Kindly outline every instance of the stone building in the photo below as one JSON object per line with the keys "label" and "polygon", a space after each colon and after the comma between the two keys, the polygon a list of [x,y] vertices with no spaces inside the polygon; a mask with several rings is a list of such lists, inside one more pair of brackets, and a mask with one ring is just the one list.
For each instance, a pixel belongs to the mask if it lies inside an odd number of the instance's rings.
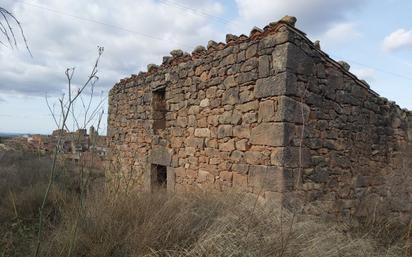
{"label": "stone building", "polygon": [[157,187],[166,187],[170,191],[181,191],[197,189],[222,190],[233,188],[256,194],[264,201],[288,202],[294,200],[323,203],[329,213],[344,213],[362,216],[374,205],[385,203],[387,211],[406,213],[412,209],[411,157],[412,121],[411,112],[380,96],[369,88],[368,84],[349,72],[349,65],[344,62],[336,62],[320,49],[319,42],[312,43],[301,30],[295,28],[296,18],[287,16],[281,20],[267,25],[264,29],[254,28],[249,35],[226,35],[226,44],[209,41],[207,48],[199,46],[190,54],[175,49],[160,65],[148,65],[148,71],[123,79],[112,88],[109,95],[108,139],[109,145],[110,181],[144,190],[152,190]]}

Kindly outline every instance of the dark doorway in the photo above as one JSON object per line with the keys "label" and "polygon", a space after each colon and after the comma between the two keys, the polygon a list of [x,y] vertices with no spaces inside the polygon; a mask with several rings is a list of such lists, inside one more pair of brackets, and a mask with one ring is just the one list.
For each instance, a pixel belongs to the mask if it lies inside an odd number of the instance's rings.
{"label": "dark doorway", "polygon": [[154,188],[162,188],[166,189],[167,187],[167,167],[165,166],[160,165],[152,164],[152,184]]}
{"label": "dark doorway", "polygon": [[165,89],[164,88],[153,91],[152,99],[153,119],[154,121],[153,126],[154,134],[159,134],[159,132],[165,129],[166,125],[166,113],[167,111],[165,97]]}

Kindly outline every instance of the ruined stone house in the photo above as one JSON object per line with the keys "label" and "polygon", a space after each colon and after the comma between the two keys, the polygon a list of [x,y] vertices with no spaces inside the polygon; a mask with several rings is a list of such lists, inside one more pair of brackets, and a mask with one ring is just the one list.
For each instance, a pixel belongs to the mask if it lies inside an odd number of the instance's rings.
{"label": "ruined stone house", "polygon": [[110,90],[108,126],[110,177],[111,183],[126,184],[136,189],[151,190],[157,187],[166,187],[170,191],[181,191],[197,189],[222,190],[233,188],[258,195],[264,201],[284,202],[295,199],[324,204],[329,212],[363,215],[370,202],[378,204],[384,201],[389,211],[406,213],[412,209],[412,184],[409,179],[412,131],[412,114],[374,92],[368,85],[349,72],[349,65],[343,62],[336,62],[321,50],[318,42],[312,43],[301,30],[295,28],[296,18],[287,16],[280,21],[271,23],[262,29],[254,28],[249,35],[226,35],[226,44],[209,41],[207,48],[199,46],[190,54],[175,49],[160,65],[148,65],[148,71],[121,80]]}

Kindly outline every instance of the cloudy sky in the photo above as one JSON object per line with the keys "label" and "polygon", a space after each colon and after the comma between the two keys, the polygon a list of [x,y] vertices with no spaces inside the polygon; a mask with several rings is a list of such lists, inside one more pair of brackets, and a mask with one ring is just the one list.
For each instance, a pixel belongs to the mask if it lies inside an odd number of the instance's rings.
{"label": "cloudy sky", "polygon": [[[119,79],[145,69],[148,63],[160,64],[163,56],[177,48],[190,52],[198,45],[206,45],[208,40],[223,41],[226,33],[239,34],[248,34],[253,26],[261,27],[288,14],[298,17],[297,27],[306,32],[313,41],[319,39],[323,50],[336,60],[344,60],[350,63],[352,72],[369,82],[371,88],[383,96],[395,101],[402,107],[412,109],[412,20],[410,16],[412,1],[400,0],[288,0],[229,0],[225,1],[211,0],[87,0],[0,0],[0,6],[10,10],[22,23],[33,57],[29,55],[21,41],[18,49],[0,46],[0,132],[50,133],[55,127],[45,101],[46,92],[51,103],[68,88],[64,72],[67,67],[75,67],[74,86],[78,86],[86,80],[97,54],[97,46],[104,46],[105,50],[99,66],[99,80],[95,93],[106,92]],[[96,105],[101,99],[97,95],[93,101]]]}

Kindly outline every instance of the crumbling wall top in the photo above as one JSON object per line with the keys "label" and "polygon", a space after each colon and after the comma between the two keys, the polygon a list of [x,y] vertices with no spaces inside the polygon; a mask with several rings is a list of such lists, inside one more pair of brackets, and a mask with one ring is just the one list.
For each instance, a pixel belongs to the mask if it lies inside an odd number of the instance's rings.
{"label": "crumbling wall top", "polygon": [[[279,32],[283,32],[286,30],[293,33],[293,36],[297,36],[304,41],[314,50],[319,53],[319,56],[326,62],[334,66],[356,82],[356,84],[368,90],[368,92],[375,96],[379,96],[379,94],[372,90],[369,85],[365,80],[360,79],[349,71],[350,66],[347,62],[341,61],[336,61],[328,56],[329,55],[321,50],[319,41],[312,42],[306,35],[304,32],[296,28],[295,25],[297,21],[296,17],[287,15],[278,21],[269,23],[263,29],[255,27],[251,29],[249,36],[243,34],[238,36],[231,34],[227,34],[225,42],[216,42],[212,40],[208,42],[206,47],[200,45],[195,47],[191,54],[187,53],[180,49],[171,50],[170,56],[164,56],[161,64],[147,64],[147,72],[141,71],[137,74],[133,74],[129,77],[124,78],[117,82],[111,90],[110,94],[122,91],[124,89],[131,87],[137,86],[144,83],[146,78],[150,75],[164,71],[171,67],[187,62],[209,57],[213,53],[235,45],[241,44],[245,42],[257,41]],[[395,102],[389,101],[385,98],[381,97],[384,104],[388,103],[398,107]],[[288,41],[287,37],[284,42]]]}
{"label": "crumbling wall top", "polygon": [[217,51],[222,50],[228,47],[250,41],[259,40],[267,36],[275,33],[285,28],[294,27],[296,22],[296,18],[292,16],[286,16],[279,21],[270,23],[262,29],[255,27],[251,29],[249,36],[242,34],[238,36],[231,34],[226,34],[226,43],[220,42],[218,43],[212,40],[209,41],[206,47],[200,45],[195,47],[191,54],[184,52],[180,49],[171,50],[170,56],[164,56],[161,65],[151,64],[147,64],[147,72],[140,71],[137,75],[133,73],[130,77],[124,78],[114,85],[112,91],[117,91],[132,86],[130,82],[145,78],[147,76],[176,65],[190,61],[203,58]]}

